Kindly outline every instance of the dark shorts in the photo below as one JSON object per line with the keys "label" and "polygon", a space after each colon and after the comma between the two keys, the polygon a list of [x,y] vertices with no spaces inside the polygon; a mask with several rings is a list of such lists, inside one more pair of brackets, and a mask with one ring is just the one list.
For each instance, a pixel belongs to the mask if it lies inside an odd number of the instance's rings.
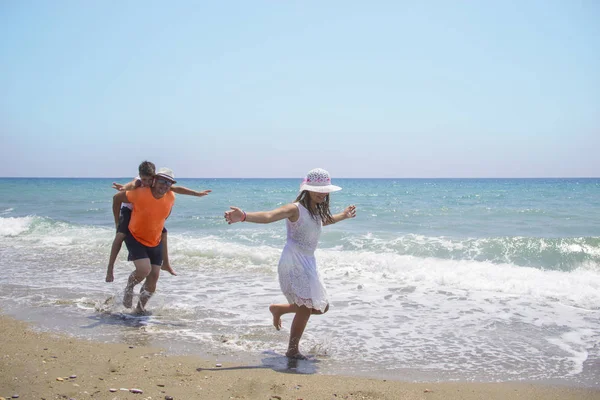
{"label": "dark shorts", "polygon": [[126,207],[122,207],[120,210],[119,220],[119,224],[117,228],[117,232],[120,233],[129,234],[129,230],[128,228],[131,217],[132,210]]}
{"label": "dark shorts", "polygon": [[[129,234],[129,228],[128,228],[131,218],[132,210],[126,207],[122,207],[120,211],[119,222],[118,228],[117,229],[117,233],[122,233],[126,235]],[[162,232],[166,234],[167,230],[164,226]]]}
{"label": "dark shorts", "polygon": [[138,242],[129,232],[125,238],[125,243],[127,248],[129,252],[128,261],[133,261],[145,258],[149,258],[152,265],[162,265],[163,258],[162,253],[162,241],[158,246],[154,247],[146,246]]}

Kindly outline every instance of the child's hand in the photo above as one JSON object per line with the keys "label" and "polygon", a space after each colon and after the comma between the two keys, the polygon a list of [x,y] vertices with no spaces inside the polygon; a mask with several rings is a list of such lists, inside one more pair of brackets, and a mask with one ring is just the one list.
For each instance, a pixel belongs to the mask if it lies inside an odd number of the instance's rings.
{"label": "child's hand", "polygon": [[105,280],[107,282],[113,282],[114,280],[113,271],[107,271],[107,272]]}
{"label": "child's hand", "polygon": [[205,191],[198,192],[197,196],[200,197],[206,196],[207,195],[211,192],[213,191],[211,190],[203,190]]}
{"label": "child's hand", "polygon": [[354,205],[350,205],[344,210],[344,214],[346,218],[354,218],[356,215],[356,206]]}
{"label": "child's hand", "polygon": [[114,182],[113,181],[112,187],[117,190],[120,191],[122,191],[124,187],[124,185]]}

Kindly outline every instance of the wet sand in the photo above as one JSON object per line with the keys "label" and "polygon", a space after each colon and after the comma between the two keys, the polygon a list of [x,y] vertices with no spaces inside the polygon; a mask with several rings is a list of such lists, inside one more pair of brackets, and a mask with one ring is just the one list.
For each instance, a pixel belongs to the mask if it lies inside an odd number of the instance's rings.
{"label": "wet sand", "polygon": [[[104,399],[108,400],[127,399],[208,399],[321,400],[354,399],[358,400],[387,399],[443,399],[447,400],[460,399],[556,399],[575,400],[600,399],[600,390],[593,389],[520,383],[411,383],[399,381],[354,377],[298,374],[294,370],[276,371],[268,367],[227,363],[217,366],[214,362],[194,356],[178,356],[168,355],[158,348],[99,343],[33,330],[28,324],[6,316],[0,316],[0,399],[18,395],[20,399]],[[132,393],[129,389],[139,389],[144,393]]]}

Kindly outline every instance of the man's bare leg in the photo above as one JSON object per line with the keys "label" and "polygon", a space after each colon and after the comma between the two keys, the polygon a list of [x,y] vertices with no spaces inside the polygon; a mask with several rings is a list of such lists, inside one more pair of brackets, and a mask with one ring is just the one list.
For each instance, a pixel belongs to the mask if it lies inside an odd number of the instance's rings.
{"label": "man's bare leg", "polygon": [[145,282],[140,291],[140,298],[135,311],[139,313],[145,312],[145,308],[148,301],[152,296],[156,290],[156,286],[158,279],[160,275],[161,267],[158,265],[151,265],[151,272],[147,276]]}
{"label": "man's bare leg", "polygon": [[149,258],[144,258],[142,259],[134,260],[135,270],[130,274],[127,285],[125,289],[123,300],[123,305],[127,308],[132,308],[133,293],[134,287],[148,276],[152,270]]}

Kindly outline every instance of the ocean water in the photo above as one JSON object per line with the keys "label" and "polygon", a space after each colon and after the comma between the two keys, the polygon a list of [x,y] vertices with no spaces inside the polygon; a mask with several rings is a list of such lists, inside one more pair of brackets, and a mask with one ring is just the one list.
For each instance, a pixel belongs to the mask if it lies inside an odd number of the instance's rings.
{"label": "ocean water", "polygon": [[201,198],[179,196],[168,223],[170,260],[180,276],[162,275],[148,316],[134,316],[120,305],[126,280],[132,268],[124,245],[115,268],[115,283],[104,283],[107,260],[114,233],[111,210],[114,179],[0,178],[0,302],[3,312],[34,323],[39,329],[62,332],[95,340],[164,346],[174,353],[197,354],[220,361],[235,360],[275,369],[293,368],[299,373],[351,374],[411,381],[530,381],[600,387],[600,179],[337,179],[343,190],[332,195],[332,211],[338,212],[351,203],[357,205],[357,218],[324,228],[316,259],[331,298],[331,309],[326,315],[311,317],[301,347],[312,359],[289,366],[284,358],[292,315],[283,316],[283,331],[273,329],[268,304],[285,302],[277,281],[277,262],[285,241],[285,223],[226,225],[223,214],[231,204],[252,211],[271,209],[295,200],[300,179],[180,179],[179,184],[198,190],[213,189],[211,195]]}

